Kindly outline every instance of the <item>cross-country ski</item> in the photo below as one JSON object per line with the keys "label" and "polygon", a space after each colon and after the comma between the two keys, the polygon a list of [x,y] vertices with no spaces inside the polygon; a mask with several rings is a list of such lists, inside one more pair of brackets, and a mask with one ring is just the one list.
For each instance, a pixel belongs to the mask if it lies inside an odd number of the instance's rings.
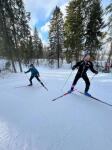
{"label": "cross-country ski", "polygon": [[73,90],[76,92],[78,92],[89,98],[100,102],[101,103],[105,104],[109,106],[112,106],[112,104],[110,104],[105,101],[95,97],[91,95],[84,95],[86,94],[82,92],[77,89]]}
{"label": "cross-country ski", "polygon": [[51,100],[54,101],[55,101],[69,94],[72,94],[69,92],[70,91],[66,92],[63,94]]}

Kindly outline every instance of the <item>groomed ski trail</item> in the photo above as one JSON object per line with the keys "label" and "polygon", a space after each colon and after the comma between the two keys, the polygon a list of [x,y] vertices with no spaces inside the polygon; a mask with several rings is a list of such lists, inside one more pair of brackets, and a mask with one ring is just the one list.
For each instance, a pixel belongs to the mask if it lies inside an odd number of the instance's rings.
{"label": "groomed ski trail", "polygon": [[[24,74],[13,74],[3,79],[0,79],[0,150],[50,150],[91,150],[111,150],[112,148],[112,110],[111,108],[101,104],[96,101],[92,101],[85,97],[86,96],[68,94],[69,95],[62,98],[62,100],[52,102],[51,99],[63,93],[60,91],[66,78],[70,71],[68,70],[57,70],[53,71],[49,70],[40,69],[42,82],[43,81],[49,89],[48,92],[42,88],[37,89],[40,85],[35,79],[33,80],[34,86],[30,88],[14,88],[15,86],[22,85],[27,85],[29,82],[25,79]],[[112,87],[112,76],[104,74],[99,74],[94,80],[91,84],[90,93],[95,96],[108,101],[106,102],[112,103],[112,95],[111,91]],[[74,77],[75,73],[71,77],[64,90],[65,92],[69,88],[71,84]],[[83,90],[84,88],[84,83],[81,79],[77,84],[78,89]],[[90,78],[93,74],[89,74]]]}

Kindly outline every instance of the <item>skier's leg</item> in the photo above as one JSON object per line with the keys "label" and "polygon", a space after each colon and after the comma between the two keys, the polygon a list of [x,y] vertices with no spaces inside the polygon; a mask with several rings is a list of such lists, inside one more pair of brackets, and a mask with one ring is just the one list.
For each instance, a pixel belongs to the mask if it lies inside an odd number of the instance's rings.
{"label": "skier's leg", "polygon": [[32,79],[35,77],[31,75],[30,79],[29,80],[30,82],[29,86],[33,85],[32,84]]}
{"label": "skier's leg", "polygon": [[74,87],[77,83],[77,82],[80,78],[81,77],[80,74],[76,74],[76,75],[71,87],[71,91],[73,91]]}
{"label": "skier's leg", "polygon": [[75,78],[72,85],[74,86],[78,83],[77,82],[81,76],[78,74],[76,74]]}
{"label": "skier's leg", "polygon": [[85,91],[85,93],[87,93],[89,89],[90,85],[90,83],[89,79],[87,75],[83,75],[82,77],[86,84]]}
{"label": "skier's leg", "polygon": [[44,85],[41,81],[37,75],[34,77],[39,81],[42,86],[44,86]]}

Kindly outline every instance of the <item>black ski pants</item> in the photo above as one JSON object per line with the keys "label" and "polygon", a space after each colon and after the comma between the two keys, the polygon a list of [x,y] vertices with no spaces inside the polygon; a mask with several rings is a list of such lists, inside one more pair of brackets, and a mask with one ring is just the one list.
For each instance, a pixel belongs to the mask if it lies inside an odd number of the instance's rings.
{"label": "black ski pants", "polygon": [[38,75],[31,75],[30,79],[29,79],[31,86],[32,84],[32,79],[35,77],[41,84],[42,86],[43,84],[39,78]]}
{"label": "black ski pants", "polygon": [[83,74],[81,77],[81,74],[77,73],[74,80],[72,85],[75,86],[76,85],[78,80],[81,78],[83,78],[83,79],[85,82],[86,83],[85,92],[88,92],[90,86],[90,82],[88,77],[87,74]]}

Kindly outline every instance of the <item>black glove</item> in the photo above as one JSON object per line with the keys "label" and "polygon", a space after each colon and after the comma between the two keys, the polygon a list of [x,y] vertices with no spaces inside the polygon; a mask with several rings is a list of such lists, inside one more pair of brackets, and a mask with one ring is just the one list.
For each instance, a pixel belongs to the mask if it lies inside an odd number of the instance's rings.
{"label": "black glove", "polygon": [[25,74],[27,73],[25,72],[24,72]]}
{"label": "black glove", "polygon": [[98,74],[98,71],[96,71],[95,74]]}
{"label": "black glove", "polygon": [[75,70],[75,66],[74,67],[73,65],[72,70]]}

